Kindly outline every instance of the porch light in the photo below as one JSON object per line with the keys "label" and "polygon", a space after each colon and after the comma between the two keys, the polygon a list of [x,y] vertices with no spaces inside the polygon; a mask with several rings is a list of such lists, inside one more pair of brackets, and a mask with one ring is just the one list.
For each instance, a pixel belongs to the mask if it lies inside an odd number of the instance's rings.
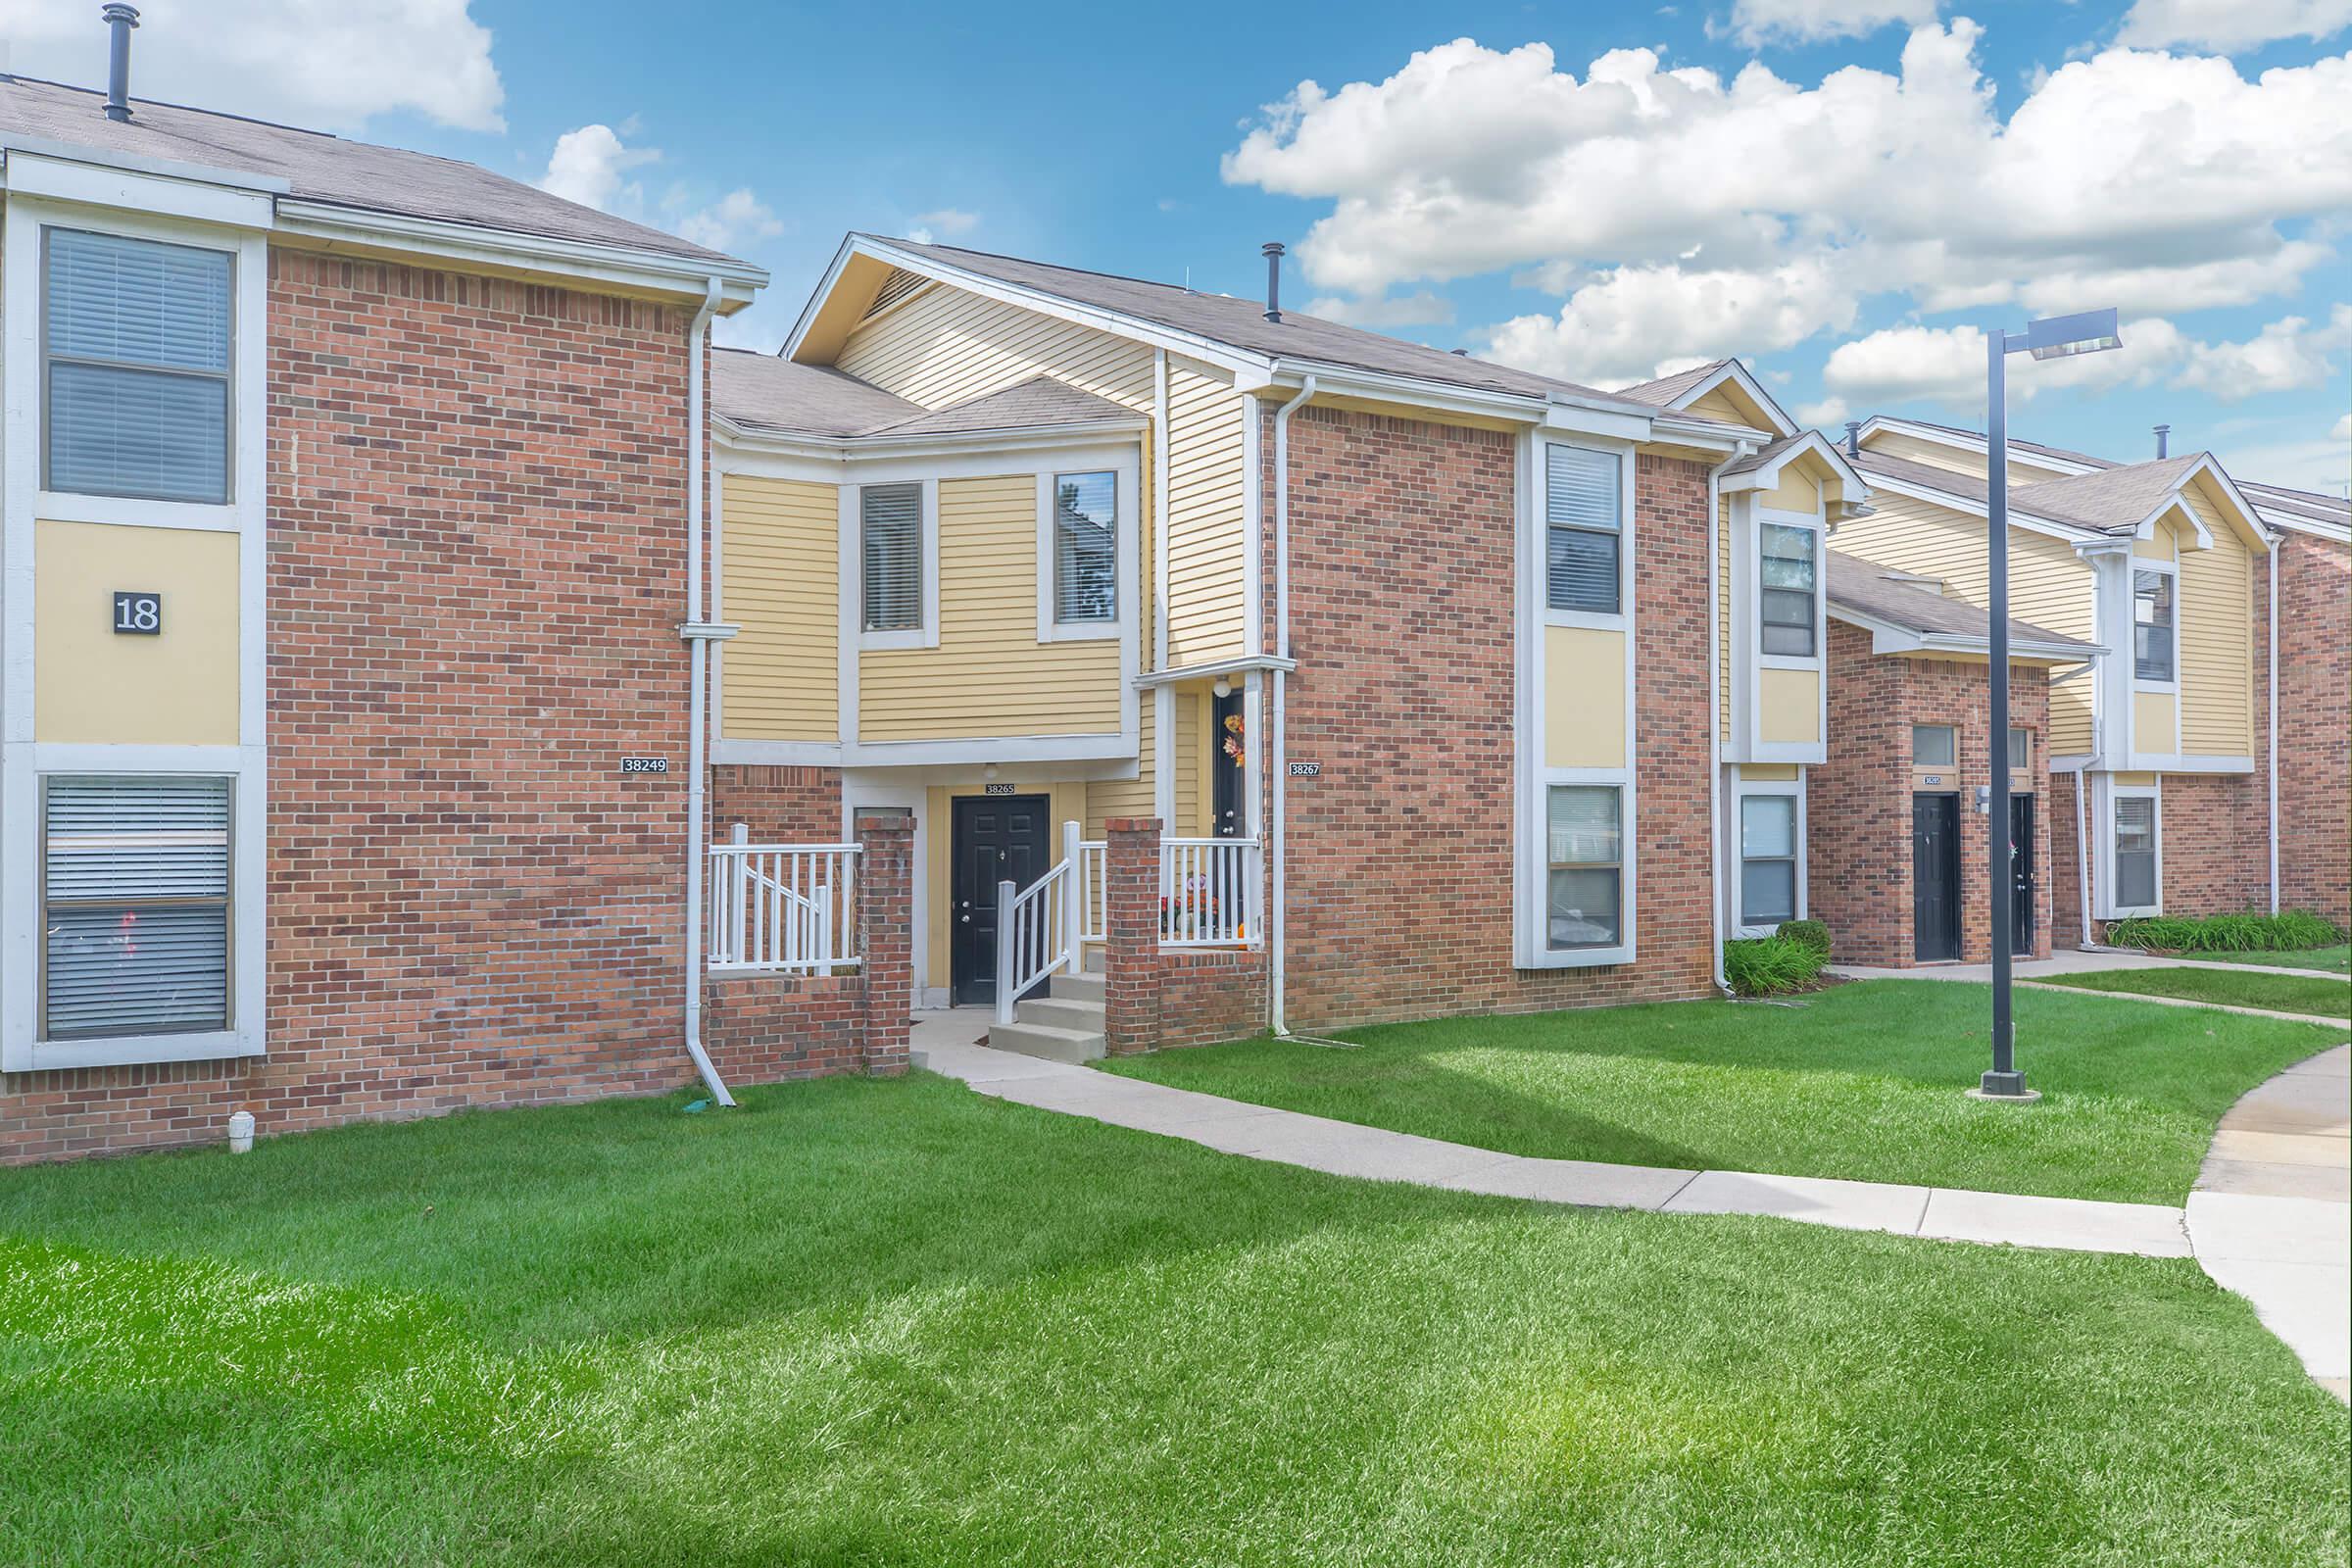
{"label": "porch light", "polygon": [[2005,357],[2023,351],[2038,362],[2121,348],[2116,308],[2033,320],[2021,334],[1993,328],[1987,332],[1988,684],[1990,773],[1987,831],[1992,982],[1992,1061],[1972,1098],[2027,1103],[2039,1098],[2015,1065],[2012,1006],[2013,859],[2009,738],[2008,536]]}

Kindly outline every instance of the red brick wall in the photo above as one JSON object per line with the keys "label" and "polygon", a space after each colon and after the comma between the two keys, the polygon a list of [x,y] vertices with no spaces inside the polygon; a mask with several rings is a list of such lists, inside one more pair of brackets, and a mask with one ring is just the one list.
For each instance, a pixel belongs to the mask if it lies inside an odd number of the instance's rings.
{"label": "red brick wall", "polygon": [[[639,302],[273,249],[269,324],[270,1054],[262,1060],[12,1076],[0,1085],[0,1160],[215,1140],[232,1109],[252,1109],[265,1135],[351,1120],[669,1089],[689,1074],[681,1044],[687,657],[677,636],[684,583],[686,314]],[[672,756],[668,775],[617,775],[621,753]]]}
{"label": "red brick wall", "polygon": [[1158,868],[1159,819],[1115,817],[1105,824],[1105,1050],[1111,1054],[1222,1042],[1257,1034],[1266,1027],[1268,957],[1264,949],[1162,949]]}
{"label": "red brick wall", "polygon": [[1635,598],[1640,673],[1637,963],[1607,968],[1525,971],[1513,968],[1515,455],[1510,435],[1307,407],[1290,423],[1293,634],[1288,757],[1322,763],[1321,777],[1289,787],[1288,1017],[1294,1027],[1705,995],[1710,989],[1705,468],[1646,455],[1638,461]]}
{"label": "red brick wall", "polygon": [[[2167,914],[2195,915],[2267,909],[2269,900],[2267,815],[2267,786],[2261,773],[2231,775],[2168,773],[2161,776],[2161,856],[2164,910]],[[2281,867],[2293,851],[2282,843]]]}
{"label": "red brick wall", "polygon": [[[1984,962],[1991,951],[1986,873],[1989,817],[1975,808],[1975,790],[1991,781],[1987,671],[1984,665],[1873,655],[1870,634],[1833,619],[1830,630],[1829,763],[1807,770],[1808,911],[1830,926],[1835,956],[1845,962],[1907,966],[1915,963],[1911,729],[1914,724],[1948,724],[1955,728],[1961,833],[1962,962]],[[2047,679],[2039,668],[2013,666],[2010,718],[2035,734],[2034,953],[2048,956],[2054,899],[2051,818],[2052,780],[2047,771]]]}
{"label": "red brick wall", "polygon": [[713,840],[724,843],[735,821],[746,823],[752,842],[786,843],[834,843],[842,832],[842,786],[839,768],[725,765],[711,769],[710,804]]}
{"label": "red brick wall", "polygon": [[2280,606],[2279,734],[2280,892],[2282,907],[2309,909],[2352,928],[2352,547],[2292,533],[2283,541],[2278,563]]}

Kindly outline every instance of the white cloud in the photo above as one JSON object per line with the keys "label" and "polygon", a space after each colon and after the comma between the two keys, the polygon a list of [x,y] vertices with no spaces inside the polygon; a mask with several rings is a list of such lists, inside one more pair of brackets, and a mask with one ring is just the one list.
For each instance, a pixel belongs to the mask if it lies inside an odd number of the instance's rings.
{"label": "white cloud", "polygon": [[918,215],[915,221],[930,231],[952,237],[967,233],[981,222],[979,214],[953,208],[943,208],[935,211]]}
{"label": "white cloud", "polygon": [[764,311],[756,306],[731,316],[715,318],[712,324],[713,341],[719,345],[772,355],[779,350],[791,323],[790,318],[778,312]]}
{"label": "white cloud", "polygon": [[[1972,325],[1937,327],[1907,325],[1884,329],[1837,346],[1826,362],[1821,379],[1828,398],[1807,413],[1835,408],[1825,418],[1843,418],[1847,408],[1918,400],[1982,414],[1988,370],[1984,330]],[[2021,405],[2041,392],[2065,388],[2101,390],[2127,384],[2149,385],[2170,371],[2193,348],[2171,322],[2151,317],[2123,323],[2121,350],[2045,362],[2012,359],[2006,383],[2009,402]]]}
{"label": "white cloud", "polygon": [[2290,316],[2265,325],[2254,338],[2242,343],[2192,344],[2182,368],[2170,384],[2188,390],[2203,391],[2222,403],[2234,403],[2266,393],[2301,390],[2327,385],[2332,375],[2328,356],[2352,344],[2352,305],[2337,304],[2328,323],[2315,328],[2305,318]]}
{"label": "white cloud", "polygon": [[749,187],[738,187],[713,204],[687,216],[675,225],[678,235],[698,245],[720,251],[733,251],[751,241],[782,233],[784,226],[770,207],[759,200]]}
{"label": "white cloud", "polygon": [[[462,130],[502,131],[503,87],[491,58],[492,33],[470,17],[468,0],[361,0],[333,5],[310,0],[204,0],[203,4],[150,5],[132,38],[132,95],[322,128],[358,131],[374,116],[406,111]],[[0,0],[0,36],[10,40],[11,69],[19,74],[97,88],[106,83],[108,35],[95,7],[49,0]]]}
{"label": "white cloud", "polygon": [[1662,350],[1683,360],[1785,349],[1826,328],[1841,329],[1853,322],[1856,301],[1824,260],[1808,260],[1759,271],[1688,271],[1674,266],[1621,267],[1573,292],[1555,316],[1523,315],[1489,330],[1488,341],[1494,358],[1538,371],[1591,384],[1612,386],[1657,374]]}
{"label": "white cloud", "polygon": [[2352,442],[2352,414],[2347,414],[2339,416],[2330,429],[2328,438],[2332,443],[2342,443]]}
{"label": "white cloud", "polygon": [[1323,297],[1312,300],[1306,308],[1306,315],[1372,329],[1418,325],[1450,325],[1456,317],[1453,302],[1425,289],[1406,296],[1360,299]]}
{"label": "white cloud", "polygon": [[2241,446],[2233,442],[2220,452],[2225,466],[2232,474],[2245,479],[2301,488],[2336,497],[2345,497],[2352,461],[2352,414],[2339,416],[2322,439],[2309,436],[2310,425],[2299,421],[2264,421],[2253,427],[2269,434],[2271,439]]}
{"label": "white cloud", "polygon": [[[1463,38],[1415,54],[1390,77],[1328,90],[1309,80],[1273,105],[1223,161],[1226,180],[1331,204],[1296,250],[1307,278],[1327,292],[1373,299],[1400,287],[1502,270],[1564,297],[1560,325],[1524,316],[1494,328],[1496,350],[1591,382],[1661,353],[1759,352],[1847,324],[1851,311],[1829,300],[1901,294],[1929,312],[2019,303],[2035,310],[2115,302],[2141,316],[2232,305],[2290,290],[2332,252],[2279,226],[2352,211],[2352,55],[2242,77],[2226,60],[2109,50],[2043,75],[2005,122],[1975,56],[1979,25],[1960,17],[1911,33],[1897,74],[1847,66],[1806,86],[1753,62],[1728,79],[1706,69],[1667,69],[1653,50],[1617,50],[1593,60],[1579,79],[1541,43],[1498,52]],[[1708,306],[1694,322],[1676,314],[1694,300]]]}
{"label": "white cloud", "polygon": [[2124,46],[2147,48],[2192,45],[2229,53],[2242,52],[2272,41],[2298,37],[2317,41],[2352,25],[2352,0],[2135,0],[2120,30],[2117,41]]}
{"label": "white cloud", "polygon": [[1756,47],[1773,41],[1807,42],[1867,35],[1894,23],[1916,25],[1932,23],[1936,15],[1936,0],[1736,0],[1731,17],[1731,34],[1745,46]]}
{"label": "white cloud", "polygon": [[594,122],[563,133],[553,148],[546,173],[538,182],[542,188],[560,197],[601,210],[634,216],[643,206],[642,186],[626,177],[630,170],[660,161],[662,153],[657,149],[627,147],[612,126]]}

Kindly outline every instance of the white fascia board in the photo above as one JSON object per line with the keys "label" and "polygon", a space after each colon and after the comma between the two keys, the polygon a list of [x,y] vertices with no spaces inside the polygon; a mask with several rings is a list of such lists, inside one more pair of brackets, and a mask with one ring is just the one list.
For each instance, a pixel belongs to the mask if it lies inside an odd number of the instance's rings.
{"label": "white fascia board", "polygon": [[269,192],[181,173],[165,173],[125,168],[89,159],[54,157],[12,148],[5,163],[9,194],[255,230],[272,226],[271,197]]}
{"label": "white fascia board", "polygon": [[[1826,610],[1830,617],[1872,633],[1874,655],[1896,655],[1912,653],[1950,653],[1985,657],[1989,651],[1988,637],[1947,633],[1923,632],[1833,603]],[[2013,658],[2086,663],[2106,651],[2102,648],[2056,644],[2012,637],[2009,647]]]}
{"label": "white fascia board", "polygon": [[2132,754],[2122,771],[2167,774],[2247,774],[2255,770],[2252,757],[2184,753],[2180,754]]}
{"label": "white fascia board", "polygon": [[1653,416],[1648,440],[1736,455],[1758,444],[1753,435],[1729,428],[1717,421],[1681,418],[1669,412]]}
{"label": "white fascia board", "polygon": [[291,182],[283,177],[153,157],[31,135],[20,131],[0,130],[0,159],[20,152],[49,159],[138,172],[215,186],[278,195],[291,191]]}
{"label": "white fascia board", "polygon": [[1141,673],[1135,678],[1134,685],[1140,690],[1231,674],[1269,670],[1291,672],[1298,667],[1296,660],[1268,654],[1239,656],[1234,658]]}
{"label": "white fascia board", "polygon": [[2213,542],[2211,532],[2193,510],[2182,503],[2180,487],[2177,486],[2129,531],[2132,538],[2152,540],[2154,524],[2160,518],[2177,508],[2192,524],[2198,549],[2211,549]]}
{"label": "white fascia board", "polygon": [[902,437],[818,437],[749,430],[723,418],[714,418],[718,454],[729,460],[720,471],[754,473],[768,477],[829,478],[835,482],[858,482],[858,468],[882,464],[906,464],[928,459],[948,462],[959,460],[968,466],[935,476],[960,477],[977,457],[1049,454],[1079,460],[1130,452],[1147,421],[1140,419],[1026,427],[1020,429],[920,434]]}
{"label": "white fascia board", "polygon": [[1272,363],[1266,357],[1243,351],[1213,339],[1101,307],[1080,303],[1051,292],[995,278],[859,235],[848,237],[798,318],[781,354],[794,361],[823,300],[828,297],[851,258],[862,255],[984,297],[1180,353],[1231,372],[1266,371]]}
{"label": "white fascia board", "polygon": [[746,306],[770,277],[765,269],[731,259],[697,259],[645,250],[367,210],[326,203],[279,198],[276,207],[277,231],[339,245],[402,251],[459,263],[533,270],[646,291],[701,298],[710,277],[721,279],[721,306]]}
{"label": "white fascia board", "polygon": [[[1883,474],[1860,470],[1868,487],[1930,502],[1988,521],[1988,504],[1946,491]],[[2096,542],[2112,542],[2112,535],[2020,511],[2013,498],[2007,516],[2011,526],[2077,544],[2078,548]]]}
{"label": "white fascia board", "polygon": [[1727,380],[1735,381],[1749,397],[1765,410],[1773,424],[1776,437],[1783,438],[1796,434],[1799,427],[1737,358],[1726,361],[1712,373],[1688,388],[1665,406],[1671,410],[1681,412]]}
{"label": "white fascia board", "polygon": [[[1873,415],[1862,422],[1858,435],[1864,438],[1880,429],[1905,435],[1980,456],[1988,454],[1988,442],[1984,436],[1954,431],[1893,416]],[[2071,475],[2106,471],[2101,466],[2082,464],[2034,450],[2029,458],[2034,466],[2050,467]],[[2012,439],[2011,446],[2016,448],[2020,444]]]}
{"label": "white fascia board", "polygon": [[1719,482],[1719,493],[1730,493],[1777,488],[1780,473],[1790,462],[1811,453],[1832,466],[1847,489],[1858,489],[1865,499],[1873,487],[1869,476],[1855,468],[1837,446],[1816,430],[1806,432],[1802,438],[1760,466]]}

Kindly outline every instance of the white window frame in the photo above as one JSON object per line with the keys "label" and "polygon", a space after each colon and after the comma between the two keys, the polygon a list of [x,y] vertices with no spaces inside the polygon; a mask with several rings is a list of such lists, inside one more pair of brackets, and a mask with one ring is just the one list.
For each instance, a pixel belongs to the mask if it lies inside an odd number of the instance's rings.
{"label": "white window frame", "polygon": [[[33,416],[41,410],[44,227],[67,227],[233,252],[230,498],[226,504],[154,500],[42,490],[44,418],[29,416],[0,422],[0,1072],[48,1071],[262,1056],[268,1040],[267,480],[268,199],[243,192],[211,194],[190,182],[111,170],[95,180],[26,155],[24,190],[18,190],[18,156],[10,155],[10,197],[0,218],[0,390],[8,407]],[[50,774],[200,773],[233,778],[230,1028],[217,1031],[40,1041],[42,779]],[[40,742],[37,738],[33,594],[35,519],[237,534],[238,716],[235,744],[163,745]]]}
{"label": "white window frame", "polygon": [[[2097,868],[2099,919],[2112,919],[2163,913],[2164,839],[2161,781],[2153,785],[2109,784],[2100,817],[2099,863]],[[2147,905],[2124,905],[2118,898],[2119,883],[2117,878],[2118,837],[2115,808],[2118,801],[2143,799],[2151,801],[2155,902]]]}
{"label": "white window frame", "polygon": [[[1641,793],[1638,785],[1639,728],[1635,697],[1639,662],[1637,564],[1640,559],[1636,494],[1636,454],[1633,442],[1544,429],[1521,436],[1516,464],[1518,551],[1518,837],[1513,891],[1514,966],[1529,970],[1610,966],[1635,962],[1639,955]],[[1546,452],[1549,443],[1616,454],[1621,463],[1620,611],[1613,615],[1549,608]],[[1622,943],[1607,947],[1555,950],[1548,946],[1548,789],[1554,785],[1601,784],[1620,788]],[[1622,631],[1625,638],[1623,703],[1626,765],[1607,768],[1556,768],[1545,765],[1547,696],[1545,630],[1553,625]]]}
{"label": "white window frame", "polygon": [[[1753,509],[1748,535],[1747,610],[1751,634],[1748,642],[1760,667],[1819,671],[1823,668],[1827,638],[1826,625],[1827,526],[1819,514],[1785,512],[1758,505]],[[1763,653],[1762,648],[1762,533],[1767,526],[1806,530],[1813,535],[1816,581],[1814,592],[1814,653],[1807,656]]]}
{"label": "white window frame", "polygon": [[[2127,607],[2130,618],[2124,655],[2133,691],[2176,695],[2180,694],[2182,658],[2183,613],[2178,562],[2135,557],[2131,558],[2127,586]],[[2138,672],[2136,650],[2136,575],[2143,570],[2171,578],[2172,633],[2172,679],[2143,678]]]}
{"label": "white window frame", "polygon": [[1753,924],[1744,922],[1744,886],[1747,858],[1742,852],[1744,803],[1751,798],[1786,798],[1793,801],[1793,914],[1788,918],[1801,920],[1809,917],[1807,793],[1803,780],[1740,781],[1733,791],[1733,815],[1730,825],[1732,859],[1735,867],[1731,925],[1734,938],[1744,939],[1773,935],[1779,923]]}
{"label": "white window frame", "polygon": [[[1138,472],[1131,466],[1110,462],[1086,466],[1062,466],[1037,473],[1038,643],[1119,640],[1136,622],[1140,579]],[[1109,472],[1114,478],[1115,511],[1113,574],[1115,614],[1110,619],[1064,622],[1057,619],[1054,566],[1056,480],[1064,474]]]}
{"label": "white window frame", "polygon": [[[938,535],[938,479],[928,478],[914,481],[867,479],[842,486],[842,522],[845,538],[851,542],[852,574],[844,589],[854,608],[857,647],[861,650],[927,649],[939,646],[940,561]],[[920,486],[920,623],[913,627],[868,630],[864,622],[864,566],[862,495],[867,488],[897,488],[911,482]]]}
{"label": "white window frame", "polygon": [[[1538,538],[1541,580],[1536,588],[1546,625],[1603,629],[1630,629],[1635,590],[1633,532],[1635,490],[1635,465],[1631,453],[1604,441],[1573,439],[1546,431],[1536,442],[1536,466],[1532,499]],[[1549,601],[1548,514],[1548,481],[1549,452],[1555,446],[1621,456],[1620,525],[1617,534],[1618,611],[1603,612],[1552,608]]]}

